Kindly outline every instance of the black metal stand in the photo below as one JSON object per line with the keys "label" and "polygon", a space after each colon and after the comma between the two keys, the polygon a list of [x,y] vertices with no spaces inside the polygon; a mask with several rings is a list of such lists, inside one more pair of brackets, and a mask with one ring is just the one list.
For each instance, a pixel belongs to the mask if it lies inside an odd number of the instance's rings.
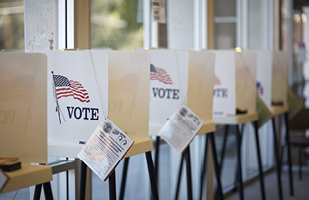
{"label": "black metal stand", "polygon": [[130,157],[126,157],[128,158],[125,158],[124,163],[122,175],[121,185],[119,197],[119,200],[123,200],[124,199],[124,195],[126,182],[128,167]]}
{"label": "black metal stand", "polygon": [[176,185],[175,200],[178,200],[180,185],[181,178],[182,174],[182,171],[184,159],[184,153],[183,155],[182,153],[180,162],[179,167],[178,176]]}
{"label": "black metal stand", "polygon": [[238,125],[235,125],[236,131],[235,135],[236,143],[236,156],[238,167],[238,172],[237,174],[239,190],[239,199],[242,200],[244,199],[243,189],[242,172],[241,158],[240,143],[241,142],[240,139],[240,135]]}
{"label": "black metal stand", "polygon": [[[235,170],[234,185],[234,191],[238,190],[237,189],[238,175],[238,164],[236,161],[235,166]],[[240,140],[239,145],[240,143],[239,149],[240,147],[240,153],[241,151],[242,142],[244,129],[244,124],[242,124],[241,127],[240,136]],[[237,124],[238,129],[239,131],[239,127]]]}
{"label": "black metal stand", "polygon": [[34,196],[33,200],[39,200],[41,195],[42,185],[43,184],[40,184],[35,186]]}
{"label": "black metal stand", "polygon": [[224,137],[223,140],[222,146],[221,150],[222,148],[220,159],[219,170],[220,168],[219,172],[221,176],[222,165],[223,167],[223,161],[225,154],[226,143],[228,135],[228,133],[229,125],[225,125]]}
{"label": "black metal stand", "polygon": [[40,184],[35,186],[35,188],[33,200],[39,200],[41,196],[42,184],[43,186],[45,197],[46,200],[53,200],[53,196],[50,182],[45,182],[47,183]]}
{"label": "black metal stand", "polygon": [[288,162],[289,180],[290,192],[290,196],[292,196],[294,195],[293,182],[292,165],[291,155],[290,144],[290,138],[288,122],[288,113],[286,113],[288,112],[284,113],[284,118],[286,130],[286,135],[285,140],[286,138],[287,152]]}
{"label": "black metal stand", "polygon": [[185,158],[186,162],[186,167],[187,183],[187,198],[188,200],[192,200],[193,199],[192,188],[192,183],[191,166],[190,149],[190,148],[189,144],[185,152],[184,153]]}
{"label": "black metal stand", "polygon": [[155,175],[157,182],[157,188],[158,186],[158,182],[159,178],[158,180],[159,168],[159,154],[160,150],[159,152],[160,148],[160,136],[156,136],[155,151],[154,167],[155,171]]}
{"label": "black metal stand", "polygon": [[281,164],[278,151],[279,151],[278,146],[278,142],[276,132],[275,121],[274,117],[272,120],[273,132],[274,147],[274,151],[276,163],[277,173],[277,181],[279,193],[279,200],[282,200],[283,198],[282,194],[282,190],[281,173]]}
{"label": "black metal stand", "polygon": [[81,200],[85,200],[86,183],[87,169],[87,168],[86,164],[82,161],[81,162],[81,169],[80,184],[80,190],[79,199]]}
{"label": "black metal stand", "polygon": [[43,183],[43,186],[45,195],[45,199],[48,200],[53,200],[53,196],[51,188],[51,186],[50,182],[45,182],[47,183]]}
{"label": "black metal stand", "polygon": [[263,171],[262,163],[261,159],[260,148],[259,140],[258,129],[258,125],[257,121],[252,122],[254,123],[255,137],[256,144],[256,148],[258,163],[259,172],[260,184],[260,188],[262,196],[262,200],[265,200],[266,199],[265,194],[264,182]]}
{"label": "black metal stand", "polygon": [[202,200],[203,194],[204,179],[205,175],[205,171],[207,159],[208,145],[208,137],[207,135],[203,135],[205,136],[205,145],[204,154],[202,160],[201,170],[200,181],[200,194],[199,199]]}
{"label": "black metal stand", "polygon": [[183,152],[180,163],[179,171],[177,180],[175,196],[175,200],[177,200],[179,196],[180,183],[181,179],[182,170],[184,158],[186,161],[186,168],[187,186],[187,198],[188,200],[192,200],[193,199],[192,188],[192,183],[191,166],[190,149],[189,145],[186,150]]}
{"label": "black metal stand", "polygon": [[[155,171],[152,159],[151,152],[145,152],[147,163],[149,175],[151,186],[152,199],[154,200],[158,200],[158,196],[157,183],[155,175]],[[120,193],[119,198],[119,200],[123,200],[124,198],[125,189],[127,174],[129,161],[129,157],[127,158],[125,158],[125,162],[124,164],[122,176]]]}
{"label": "black metal stand", "polygon": [[157,200],[159,199],[158,195],[157,184],[156,185],[157,181],[156,180],[154,167],[152,159],[151,152],[147,152],[145,153],[147,162],[149,175],[151,186],[152,198],[153,200]]}
{"label": "black metal stand", "polygon": [[200,195],[199,199],[202,200],[204,180],[205,174],[205,168],[207,160],[208,141],[209,138],[211,146],[214,167],[215,177],[216,177],[217,185],[216,194],[219,200],[225,199],[223,198],[222,183],[221,185],[220,171],[220,167],[218,163],[216,146],[213,132],[206,134],[205,137],[206,137],[205,142],[204,157],[202,165],[201,175],[200,186]]}
{"label": "black metal stand", "polygon": [[[212,155],[213,159],[214,167],[217,183],[217,192],[218,198],[219,200],[223,200],[224,199],[223,196],[221,180],[220,175],[220,168],[218,164],[216,149],[216,147],[214,137],[214,133],[212,132],[208,134],[208,136],[210,140],[212,151]],[[207,143],[207,140],[206,141]]]}
{"label": "black metal stand", "polygon": [[109,178],[109,200],[116,200],[116,184],[115,175],[115,171],[113,171],[109,177],[108,180]]}

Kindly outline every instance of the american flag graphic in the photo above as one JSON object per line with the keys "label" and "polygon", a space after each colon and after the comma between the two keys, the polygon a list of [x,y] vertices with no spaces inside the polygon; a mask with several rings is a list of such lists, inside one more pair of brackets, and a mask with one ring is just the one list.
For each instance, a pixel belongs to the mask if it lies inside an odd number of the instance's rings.
{"label": "american flag graphic", "polygon": [[257,90],[258,94],[263,95],[263,91],[264,93],[263,88],[263,87],[261,83],[258,81],[257,82]]}
{"label": "american flag graphic", "polygon": [[4,80],[0,81],[0,93],[1,93],[0,97],[0,101],[5,101],[9,99],[12,99],[21,101],[26,103],[30,101],[31,95],[32,90],[31,90],[33,82],[33,77],[31,76],[30,76],[25,75],[14,78],[13,80]]}
{"label": "american flag graphic", "polygon": [[171,85],[172,84],[173,84],[172,80],[168,73],[163,69],[158,67],[155,67],[155,66],[151,64],[150,67],[150,80],[158,80],[159,82],[163,82],[163,83]]}
{"label": "american flag graphic", "polygon": [[67,97],[71,96],[75,99],[79,100],[80,102],[84,102],[88,103],[90,102],[88,93],[81,83],[77,81],[70,80],[66,77],[61,75],[53,75],[54,82],[56,90],[56,95],[58,100],[59,99],[63,97]]}
{"label": "american flag graphic", "polygon": [[215,85],[220,86],[221,84],[221,82],[219,78],[215,75],[214,84]]}

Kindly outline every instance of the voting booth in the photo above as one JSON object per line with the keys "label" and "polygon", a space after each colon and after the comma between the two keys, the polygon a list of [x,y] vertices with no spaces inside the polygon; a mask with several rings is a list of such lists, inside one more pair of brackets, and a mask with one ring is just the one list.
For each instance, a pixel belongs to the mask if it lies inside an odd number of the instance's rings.
{"label": "voting booth", "polygon": [[47,101],[48,123],[48,155],[53,156],[76,158],[78,153],[89,138],[102,119],[108,116],[108,56],[106,52],[100,51],[47,51],[46,54],[48,62],[47,79]]}
{"label": "voting booth", "polygon": [[215,74],[214,75],[215,67],[215,53],[211,52],[203,51],[187,51],[189,55],[189,64],[188,85],[187,106],[205,122],[204,126],[199,130],[198,134],[208,133],[215,130],[215,125],[212,121],[213,99],[213,89]]}
{"label": "voting booth", "polygon": [[146,51],[151,54],[150,71],[149,116],[149,135],[157,135],[160,130],[167,120],[171,117],[174,112],[182,103],[186,103],[187,96],[188,82],[189,56],[187,52],[183,51],[170,50],[162,49],[150,49],[152,50],[137,49],[137,51]]}
{"label": "voting booth", "polygon": [[146,67],[150,65],[150,55],[145,52],[110,51],[107,51],[109,59],[108,66],[109,64],[109,87],[108,91],[109,111],[109,119],[111,120],[128,135],[132,137],[148,138],[149,100],[149,68]]}
{"label": "voting booth", "polygon": [[[4,193],[30,186],[44,183],[44,187],[50,188],[49,180],[52,181],[52,171],[51,167],[43,165],[32,165],[31,163],[47,163],[47,80],[46,76],[47,70],[47,59],[45,55],[40,53],[0,53],[1,66],[0,69],[0,86],[1,90],[0,101],[0,157],[18,157],[21,162],[20,167],[16,168],[14,166],[6,172],[0,171],[1,180],[0,189],[0,193]],[[46,197],[52,197],[52,193],[45,192]]]}
{"label": "voting booth", "polygon": [[272,52],[270,51],[254,51],[257,55],[257,71],[256,82],[257,92],[259,96],[263,101],[265,105],[269,108],[271,107],[272,89]]}
{"label": "voting booth", "polygon": [[271,105],[274,106],[281,106],[285,108],[287,108],[287,80],[288,76],[289,58],[287,52],[273,51],[272,54],[272,84],[271,89],[272,87]]}
{"label": "voting booth", "polygon": [[264,103],[268,108],[268,109],[272,110],[272,106],[280,106],[287,109],[287,81],[288,67],[289,63],[287,53],[283,52],[275,51],[254,51],[258,54],[257,61],[257,92]]}
{"label": "voting booth", "polygon": [[1,132],[0,149],[0,157],[20,157],[21,161],[27,163],[35,162],[38,163],[47,163],[47,82],[46,78],[47,70],[47,59],[44,54],[36,53],[0,53],[1,66],[0,71],[1,94],[0,101],[0,128]]}
{"label": "voting booth", "polygon": [[255,95],[256,89],[256,69],[257,57],[256,53],[252,52],[237,52],[233,50],[217,50],[212,52],[216,53],[215,76],[214,82],[213,105],[213,115],[217,117],[240,114],[241,113],[254,113],[256,110],[256,99]]}
{"label": "voting booth", "polygon": [[[146,52],[113,51],[106,51],[108,56],[108,79],[109,83],[108,88],[108,110],[109,114],[108,119],[112,121],[117,126],[129,137],[134,141],[134,143],[125,155],[124,171],[127,170],[129,158],[134,155],[145,153],[147,162],[150,179],[152,195],[153,199],[158,199],[158,196],[151,153],[153,149],[153,141],[148,137],[149,121],[149,78],[150,54]],[[110,197],[116,198],[115,174],[113,171],[109,177],[110,185]],[[121,188],[120,195],[123,199],[125,182],[123,182]],[[123,173],[122,181],[125,181],[127,173]],[[80,191],[85,191],[85,187],[83,186]],[[82,177],[85,176],[86,172],[82,172]]]}

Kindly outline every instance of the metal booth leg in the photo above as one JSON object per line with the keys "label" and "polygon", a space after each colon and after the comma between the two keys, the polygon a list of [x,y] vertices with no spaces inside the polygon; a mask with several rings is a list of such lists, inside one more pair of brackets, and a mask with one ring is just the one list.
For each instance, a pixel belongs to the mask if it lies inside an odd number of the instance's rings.
{"label": "metal booth leg", "polygon": [[108,179],[109,179],[109,200],[116,200],[116,184],[115,175],[115,171],[113,171]]}
{"label": "metal booth leg", "polygon": [[53,196],[51,188],[51,186],[50,182],[45,182],[47,183],[43,183],[43,186],[45,195],[45,199],[48,200],[53,200]]}
{"label": "metal booth leg", "polygon": [[[238,164],[236,161],[235,166],[235,172],[234,187],[235,192],[237,188],[238,174]],[[240,138],[240,143],[239,141],[240,147],[239,147],[240,149],[240,153],[241,151],[242,141],[244,133],[244,128],[245,124],[243,124],[241,125]],[[239,126],[238,127],[239,129]]]}
{"label": "metal booth leg", "polygon": [[87,168],[86,164],[82,161],[81,162],[81,169],[80,184],[80,190],[79,199],[81,200],[85,200],[85,196],[86,184]]}
{"label": "metal booth leg", "polygon": [[178,174],[176,188],[175,196],[175,200],[179,200],[178,199],[180,187],[181,178],[182,174],[182,171],[184,159],[184,154],[181,155],[181,159],[180,161]]}
{"label": "metal booth leg", "polygon": [[42,185],[43,184],[40,184],[35,186],[34,196],[33,200],[39,200],[41,195]]}
{"label": "metal booth leg", "polygon": [[180,182],[181,178],[183,164],[184,158],[186,161],[186,166],[187,184],[187,198],[188,200],[192,200],[193,199],[192,188],[192,184],[191,167],[190,149],[189,145],[182,155],[180,163],[179,173],[178,176],[176,189],[175,200],[177,200],[179,195]]}
{"label": "metal booth leg", "polygon": [[293,196],[294,194],[293,182],[292,165],[291,155],[290,142],[290,138],[288,122],[288,113],[286,113],[288,112],[284,113],[284,117],[286,132],[286,138],[285,136],[287,148],[288,165],[289,169],[288,168],[289,174],[289,180],[290,192],[290,196]]}
{"label": "metal booth leg", "polygon": [[221,175],[222,168],[223,164],[223,160],[225,155],[226,143],[228,135],[228,133],[229,125],[225,125],[225,130],[224,135],[223,142],[221,150],[221,154],[219,166],[219,174]]}
{"label": "metal booth leg", "polygon": [[279,150],[278,147],[278,142],[276,132],[275,121],[274,117],[272,120],[274,143],[274,150],[276,162],[276,164],[277,170],[276,168],[277,174],[277,181],[279,193],[279,200],[282,200],[283,198],[282,194],[282,190],[281,173],[281,164],[278,151]]}
{"label": "metal booth leg", "polygon": [[153,200],[157,200],[159,199],[158,196],[157,184],[156,184],[157,182],[155,176],[155,172],[153,163],[152,159],[151,152],[147,152],[145,153],[147,162],[149,175],[150,179],[151,186],[152,198]]}
{"label": "metal booth leg", "polygon": [[123,200],[124,198],[125,189],[127,174],[129,161],[130,157],[128,157],[124,159],[124,163],[122,175],[121,184],[120,192],[119,196],[119,200]]}
{"label": "metal booth leg", "polygon": [[261,159],[260,147],[259,140],[258,129],[258,125],[257,121],[252,122],[254,123],[255,134],[256,146],[257,157],[259,170],[260,186],[260,188],[262,196],[262,200],[265,200],[266,199],[265,194],[264,182],[263,173],[263,169]]}
{"label": "metal booth leg", "polygon": [[189,144],[188,146],[184,153],[185,158],[186,162],[186,167],[187,183],[187,196],[188,200],[192,200],[193,199],[192,188],[192,183],[191,166],[190,149]]}
{"label": "metal booth leg", "polygon": [[206,135],[204,135],[205,139],[205,146],[204,153],[202,161],[201,171],[200,178],[200,194],[199,199],[202,200],[203,192],[204,179],[205,175],[205,170],[207,158],[208,141],[208,136]]}
{"label": "metal booth leg", "polygon": [[156,136],[155,151],[154,167],[155,171],[155,175],[157,182],[157,188],[158,186],[158,178],[159,174],[158,176],[159,170],[159,158],[160,142],[160,136]]}
{"label": "metal booth leg", "polygon": [[224,199],[223,196],[221,180],[220,175],[220,168],[218,164],[216,148],[216,146],[214,138],[214,132],[212,132],[207,135],[209,137],[211,145],[212,150],[212,154],[214,166],[215,173],[216,177],[217,185],[217,193],[219,200],[223,200]]}
{"label": "metal booth leg", "polygon": [[240,143],[240,135],[238,125],[235,125],[236,129],[235,140],[236,138],[236,155],[238,168],[238,172],[237,174],[239,189],[239,199],[242,200],[244,199],[243,189],[242,172],[241,158]]}

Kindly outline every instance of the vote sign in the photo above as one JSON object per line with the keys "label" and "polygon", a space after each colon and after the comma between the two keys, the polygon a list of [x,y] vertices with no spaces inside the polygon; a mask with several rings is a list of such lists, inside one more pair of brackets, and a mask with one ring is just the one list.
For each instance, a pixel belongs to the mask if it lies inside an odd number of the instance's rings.
{"label": "vote sign", "polygon": [[255,94],[256,90],[256,54],[253,52],[237,52],[233,50],[218,50],[213,52],[216,52],[215,71],[214,87],[213,106],[213,115],[218,116],[235,115],[237,109],[248,112],[255,112],[256,100]]}
{"label": "vote sign", "polygon": [[257,53],[257,79],[256,86],[257,92],[259,96],[267,107],[270,108],[271,106],[271,102],[272,90],[271,92],[272,84],[272,52],[270,51],[253,51]]}
{"label": "vote sign", "polygon": [[236,74],[235,51],[224,51],[219,50],[213,51],[216,55],[215,60],[215,77],[214,82],[213,105],[213,115],[220,116],[224,116],[228,114],[235,114],[236,106]]}
{"label": "vote sign", "polygon": [[188,72],[189,60],[188,53],[184,51],[166,50],[147,50],[151,54],[150,75],[150,81],[149,124],[149,133],[152,135],[157,135],[159,130],[165,123],[178,107],[186,100],[188,80]]}
{"label": "vote sign", "polygon": [[[102,110],[108,107],[101,99],[107,98],[108,76],[107,54],[103,52],[96,54],[89,51],[72,51],[68,52],[56,51],[48,51],[46,54],[48,58],[48,71],[47,75],[48,79],[48,129],[49,155],[58,156],[76,157],[79,151],[86,142],[95,128],[96,128],[100,121],[107,117],[107,111]],[[102,73],[100,74],[95,74],[95,67]]]}

